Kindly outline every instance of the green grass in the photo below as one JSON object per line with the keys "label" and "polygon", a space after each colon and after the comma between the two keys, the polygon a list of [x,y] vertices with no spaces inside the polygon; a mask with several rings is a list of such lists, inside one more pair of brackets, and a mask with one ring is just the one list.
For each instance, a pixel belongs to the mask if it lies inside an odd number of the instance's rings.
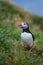
{"label": "green grass", "polygon": [[21,46],[20,42],[21,43],[20,37],[20,33],[21,33],[19,29],[18,31],[18,27],[16,31],[16,27],[14,21],[13,23],[11,22],[7,22],[3,20],[4,21],[0,22],[1,26],[0,24],[0,65],[40,65],[42,62],[43,64],[42,60],[43,62],[43,55],[42,57],[43,49],[43,42],[42,44],[43,40],[43,39],[42,35],[40,38],[40,34],[37,33],[36,35],[34,32],[35,38],[37,41],[36,46],[35,43],[31,51],[27,52],[29,51],[25,51],[25,49]]}
{"label": "green grass", "polygon": [[[30,28],[34,34],[35,37],[35,40],[33,47],[29,52],[28,51],[25,51],[24,47],[21,46],[21,39],[20,39],[20,34],[21,34],[21,32],[20,29],[18,29],[18,27],[16,26],[16,22],[13,20],[13,16],[14,14],[11,13],[15,10],[13,10],[11,5],[10,6],[8,5],[8,6],[5,6],[4,12],[3,11],[1,11],[1,14],[3,14],[3,12],[6,18],[3,18],[3,16],[1,16],[1,18],[0,18],[0,65],[43,65],[43,30],[39,28],[39,31],[38,32],[37,31],[36,32],[33,30],[32,26],[34,26],[34,29],[36,25],[38,26],[37,24],[40,23],[38,22],[39,23],[35,22],[33,23],[33,22],[31,23],[29,22],[30,25]],[[7,13],[8,14],[9,13],[10,15],[12,15],[12,20],[9,15],[7,15],[8,17],[7,18],[5,13]],[[9,10],[9,7],[11,7],[10,9],[12,9],[12,12]],[[7,10],[8,7],[8,11],[7,12],[5,12]],[[20,16],[22,18],[22,16],[21,16],[22,14]],[[1,6],[1,7],[3,7]],[[37,17],[36,18],[37,19]],[[3,3],[2,3],[3,4]],[[4,5],[5,5],[5,4]],[[3,9],[3,8],[2,8]],[[14,13],[15,13],[15,12]],[[19,13],[18,13],[19,14]],[[33,21],[34,21],[34,20]],[[35,23],[35,24],[34,23]],[[37,24],[36,24],[37,23]],[[35,25],[35,26],[34,25]]]}

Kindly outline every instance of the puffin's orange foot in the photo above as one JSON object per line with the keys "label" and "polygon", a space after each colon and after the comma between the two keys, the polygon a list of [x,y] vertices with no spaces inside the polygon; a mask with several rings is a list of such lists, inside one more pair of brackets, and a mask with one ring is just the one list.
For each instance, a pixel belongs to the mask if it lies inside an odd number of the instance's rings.
{"label": "puffin's orange foot", "polygon": [[25,51],[28,51],[32,48],[28,46],[26,48],[25,46]]}

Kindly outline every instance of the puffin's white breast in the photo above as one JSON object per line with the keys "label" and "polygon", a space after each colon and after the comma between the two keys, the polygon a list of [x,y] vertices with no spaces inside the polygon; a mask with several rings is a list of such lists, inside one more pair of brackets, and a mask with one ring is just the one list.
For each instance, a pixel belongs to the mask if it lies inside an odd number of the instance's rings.
{"label": "puffin's white breast", "polygon": [[33,34],[24,32],[22,33],[21,34],[21,40],[26,43],[23,44],[27,43],[25,44],[28,44],[31,48],[33,44],[33,40],[32,35]]}

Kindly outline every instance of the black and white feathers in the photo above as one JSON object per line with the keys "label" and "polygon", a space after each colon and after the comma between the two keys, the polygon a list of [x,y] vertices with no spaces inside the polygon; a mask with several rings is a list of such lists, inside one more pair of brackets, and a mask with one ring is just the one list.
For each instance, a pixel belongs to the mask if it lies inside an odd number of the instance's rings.
{"label": "black and white feathers", "polygon": [[29,26],[26,22],[22,22],[19,26],[20,26],[21,29],[22,27],[23,32],[21,34],[21,40],[23,41],[22,45],[26,48],[24,49],[30,50],[33,45],[34,41],[34,35],[30,32],[29,27]]}

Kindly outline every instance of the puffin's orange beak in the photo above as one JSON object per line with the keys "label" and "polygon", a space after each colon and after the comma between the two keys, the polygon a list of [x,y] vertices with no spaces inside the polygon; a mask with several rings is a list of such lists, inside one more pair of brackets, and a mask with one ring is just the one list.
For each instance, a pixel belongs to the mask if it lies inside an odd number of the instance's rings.
{"label": "puffin's orange beak", "polygon": [[23,25],[19,24],[18,27],[21,27]]}
{"label": "puffin's orange beak", "polygon": [[17,26],[20,28],[22,28],[21,22],[16,24],[18,25]]}
{"label": "puffin's orange beak", "polygon": [[21,24],[20,23],[19,28],[23,28]]}

